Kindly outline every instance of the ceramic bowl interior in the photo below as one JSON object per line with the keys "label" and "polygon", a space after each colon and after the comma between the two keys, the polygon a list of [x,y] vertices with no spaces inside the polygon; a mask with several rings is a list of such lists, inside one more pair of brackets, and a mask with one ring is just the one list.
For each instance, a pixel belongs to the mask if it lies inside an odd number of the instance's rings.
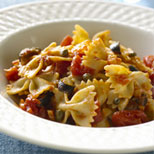
{"label": "ceramic bowl interior", "polygon": [[91,38],[95,33],[108,29],[111,30],[111,36],[113,40],[120,41],[120,43],[124,45],[133,49],[142,59],[144,55],[149,55],[153,53],[154,49],[154,35],[152,32],[144,30],[130,26],[120,24],[111,22],[96,21],[82,20],[76,20],[70,21],[72,20],[68,21],[57,21],[45,23],[44,24],[32,25],[31,27],[27,27],[14,33],[9,35],[1,42],[0,43],[0,78],[1,76],[0,85],[0,93],[11,102],[14,102],[8,96],[5,91],[5,87],[7,83],[6,79],[5,78],[3,69],[8,67],[11,66],[11,62],[19,57],[18,56],[18,55],[20,51],[24,48],[31,47],[39,47],[43,49],[44,48],[54,41],[55,42],[60,43],[64,36],[68,34],[71,35],[75,24],[78,24],[84,27],[90,35]]}

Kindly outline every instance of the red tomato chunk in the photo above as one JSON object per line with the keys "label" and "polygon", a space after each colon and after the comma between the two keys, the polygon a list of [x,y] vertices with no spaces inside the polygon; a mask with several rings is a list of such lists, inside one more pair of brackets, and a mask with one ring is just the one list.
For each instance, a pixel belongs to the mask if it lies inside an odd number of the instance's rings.
{"label": "red tomato chunk", "polygon": [[28,96],[24,102],[20,102],[20,105],[19,105],[22,110],[23,108],[23,110],[28,112],[32,114],[43,118],[48,119],[48,115],[47,112],[44,107],[40,106],[40,101],[37,99],[29,97]]}
{"label": "red tomato chunk", "polygon": [[71,62],[65,61],[58,61],[60,62],[56,62],[55,71],[59,73],[61,75],[65,75],[67,73],[68,69],[66,69],[70,66]]}
{"label": "red tomato chunk", "polygon": [[126,126],[140,124],[148,121],[147,115],[142,111],[138,110],[126,110],[122,111],[119,111],[115,112],[112,116],[112,122],[113,126]]}
{"label": "red tomato chunk", "polygon": [[8,81],[15,81],[19,79],[20,77],[18,75],[18,70],[16,66],[14,66],[6,70],[5,71],[5,75]]}
{"label": "red tomato chunk", "polygon": [[79,55],[75,55],[77,56],[74,56],[71,64],[71,71],[74,76],[80,76],[84,74],[84,73],[88,73],[93,74],[94,73],[94,69],[87,67],[82,65],[82,59]]}
{"label": "red tomato chunk", "polygon": [[66,46],[71,45],[71,44],[73,40],[71,36],[67,35],[62,41],[60,45],[62,46]]}
{"label": "red tomato chunk", "polygon": [[154,55],[148,55],[150,56],[145,56],[143,59],[144,62],[146,66],[147,66],[154,69]]}

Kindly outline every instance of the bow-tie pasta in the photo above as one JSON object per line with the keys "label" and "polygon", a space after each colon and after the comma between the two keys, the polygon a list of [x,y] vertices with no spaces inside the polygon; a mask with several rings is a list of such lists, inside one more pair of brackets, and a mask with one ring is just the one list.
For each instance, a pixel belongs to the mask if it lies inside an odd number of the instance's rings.
{"label": "bow-tie pasta", "polygon": [[69,112],[71,116],[72,114],[72,117],[77,125],[83,126],[87,126],[90,127],[92,122],[94,122],[94,121],[93,117],[97,115],[96,114],[95,110],[97,109],[97,105],[95,104],[95,100],[94,100],[96,93],[97,92],[94,92],[95,87],[93,86],[89,86],[87,87],[82,89],[77,92],[76,93],[69,102],[67,99],[65,103],[61,103],[58,108],[62,110],[66,111],[64,119],[64,121],[65,123],[67,119],[69,114],[68,114]]}

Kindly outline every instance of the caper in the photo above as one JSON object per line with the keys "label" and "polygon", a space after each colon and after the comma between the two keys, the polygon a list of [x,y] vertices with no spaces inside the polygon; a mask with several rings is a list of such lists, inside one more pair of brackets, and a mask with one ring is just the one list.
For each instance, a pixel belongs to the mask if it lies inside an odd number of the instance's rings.
{"label": "caper", "polygon": [[61,91],[69,94],[73,93],[75,87],[64,83],[65,82],[59,81],[58,86],[59,91]]}
{"label": "caper", "polygon": [[64,111],[60,110],[56,110],[55,115],[56,121],[61,122],[63,120],[64,116]]}
{"label": "caper", "polygon": [[120,48],[120,44],[121,43],[118,42],[114,43],[110,45],[110,49],[115,53],[117,54],[121,54]]}
{"label": "caper", "polygon": [[91,80],[92,80],[92,75],[89,73],[84,73],[83,75],[83,79],[84,81]]}
{"label": "caper", "polygon": [[120,103],[120,99],[119,98],[115,98],[113,102],[116,106],[117,105]]}
{"label": "caper", "polygon": [[129,70],[132,71],[137,71],[139,70],[135,67],[131,65],[129,65]]}
{"label": "caper", "polygon": [[68,54],[68,49],[65,49],[61,51],[61,56],[66,57],[68,57],[69,53]]}

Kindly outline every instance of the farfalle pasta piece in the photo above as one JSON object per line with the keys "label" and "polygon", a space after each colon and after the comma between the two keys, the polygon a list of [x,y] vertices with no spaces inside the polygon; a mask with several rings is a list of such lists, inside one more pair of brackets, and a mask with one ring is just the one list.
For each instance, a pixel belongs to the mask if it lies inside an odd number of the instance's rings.
{"label": "farfalle pasta piece", "polygon": [[135,86],[134,96],[138,97],[142,97],[141,96],[143,93],[147,95],[148,98],[151,98],[152,97],[152,93],[151,89],[152,87],[151,82],[149,78],[149,75],[146,73],[144,73],[139,71],[137,72],[132,72],[130,76],[134,81],[134,88]]}
{"label": "farfalle pasta piece", "polygon": [[57,106],[60,104],[64,104],[65,102],[65,100],[64,93],[58,90],[58,88],[54,88],[53,90],[54,96],[54,103],[55,101]]}
{"label": "farfalle pasta piece", "polygon": [[48,89],[53,89],[53,84],[39,77],[34,77],[33,79],[21,78],[16,81],[12,83],[7,86],[7,93],[12,95],[16,94],[20,94],[20,93],[25,91],[28,90],[30,94],[36,98],[42,93],[45,91],[50,90]]}
{"label": "farfalle pasta piece", "polygon": [[65,123],[69,115],[70,114],[77,125],[90,127],[92,122],[94,121],[93,117],[97,115],[96,114],[95,110],[97,109],[97,105],[95,105],[95,101],[94,98],[96,94],[96,92],[94,92],[95,87],[93,86],[89,86],[85,88],[80,90],[77,92],[75,94],[70,101],[67,101],[67,99],[65,104],[63,103],[59,104],[59,106],[58,108],[64,111],[66,111],[64,120]]}
{"label": "farfalle pasta piece", "polygon": [[146,90],[146,91],[151,90],[152,87],[151,82],[149,78],[149,77],[148,73],[144,73],[139,71],[137,72],[132,72],[130,76],[134,81],[135,79],[135,82],[139,88]]}
{"label": "farfalle pasta piece", "polygon": [[117,65],[107,65],[106,67],[105,65],[106,75],[106,76],[111,77],[111,76],[122,75],[127,75],[127,76],[132,72],[128,70],[130,69],[123,67],[125,66]]}
{"label": "farfalle pasta piece", "polygon": [[24,66],[20,66],[19,71],[19,75],[23,77],[25,77],[29,79],[30,79],[34,78],[41,69],[42,69],[43,65],[43,60],[40,55],[38,56],[37,56],[30,61],[25,65]]}
{"label": "farfalle pasta piece", "polygon": [[147,73],[139,72],[141,71],[136,72],[132,72],[128,70],[128,68],[123,67],[125,66],[117,65],[107,65],[106,67],[105,65],[106,75],[110,78],[106,81],[111,84],[110,87],[111,88],[113,88],[115,93],[117,93],[120,98],[131,98],[133,96],[134,92],[134,90],[141,89],[146,91],[146,93],[151,93],[150,88],[151,90],[152,86],[150,82],[150,80]]}
{"label": "farfalle pasta piece", "polygon": [[109,84],[104,82],[103,80],[98,80],[94,79],[93,82],[92,82],[95,87],[97,94],[98,101],[100,102],[100,106],[101,105],[106,101],[109,90]]}
{"label": "farfalle pasta piece", "polygon": [[89,67],[94,69],[95,70],[95,74],[99,72],[100,71],[104,70],[104,67],[107,63],[107,53],[104,45],[101,39],[100,38],[96,38],[98,39],[93,40],[89,46],[88,45],[88,49],[89,50],[85,51],[85,56],[83,56],[83,59],[82,64]]}
{"label": "farfalle pasta piece", "polygon": [[97,38],[101,38],[104,43],[106,47],[109,47],[110,43],[109,42],[111,39],[110,34],[110,30],[104,30],[106,31],[102,31],[100,32],[95,34],[92,39],[93,40]]}
{"label": "farfalle pasta piece", "polygon": [[131,98],[134,92],[134,81],[130,78],[129,77],[130,73],[131,73],[128,69],[123,66],[119,65],[107,65],[106,67],[105,65],[106,75],[106,76],[110,77],[109,78],[107,81],[107,83],[110,83],[110,88],[113,88],[115,93],[117,93],[120,99],[121,98]]}
{"label": "farfalle pasta piece", "polygon": [[125,62],[135,65],[140,71],[152,73],[152,69],[151,69],[145,65],[141,59],[137,56],[130,56],[131,53],[135,53],[134,52],[131,48],[126,48],[125,46],[121,45],[120,46],[121,50],[121,54],[124,62]]}
{"label": "farfalle pasta piece", "polygon": [[88,80],[87,82],[82,81],[81,84],[80,83],[77,87],[77,89],[82,89],[86,87],[91,85],[95,86],[95,90],[97,94],[97,98],[100,103],[100,105],[104,105],[103,104],[106,100],[108,95],[109,89],[109,84],[104,82],[103,80],[99,80],[93,79],[93,81]]}
{"label": "farfalle pasta piece", "polygon": [[30,80],[28,80],[25,78],[21,78],[16,81],[12,83],[7,85],[6,90],[9,95],[12,95],[20,93],[30,88],[29,87]]}
{"label": "farfalle pasta piece", "polygon": [[49,82],[56,84],[58,81],[59,77],[59,73],[55,72],[56,73],[52,72],[44,72],[46,73],[42,73],[39,75],[37,76]]}
{"label": "farfalle pasta piece", "polygon": [[90,38],[89,37],[89,36],[85,29],[84,29],[79,25],[75,25],[75,30],[73,32],[74,36],[73,34],[73,40],[72,44],[75,45],[80,43]]}
{"label": "farfalle pasta piece", "polygon": [[30,94],[31,94],[35,97],[37,97],[45,91],[49,90],[54,88],[53,84],[39,77],[34,77],[36,78],[31,79],[29,86],[29,90]]}
{"label": "farfalle pasta piece", "polygon": [[131,81],[132,80],[129,81],[125,84],[121,84],[116,82],[116,81],[112,76],[111,78],[106,81],[111,84],[110,88],[113,88],[115,93],[118,93],[119,98],[131,98],[133,96],[134,90],[134,84],[133,80]]}
{"label": "farfalle pasta piece", "polygon": [[90,50],[89,48],[90,51],[88,52],[92,52],[90,53],[94,54],[95,57],[106,60],[107,58],[107,52],[105,46],[103,42],[100,38],[99,38],[92,40],[90,47],[89,45]]}

